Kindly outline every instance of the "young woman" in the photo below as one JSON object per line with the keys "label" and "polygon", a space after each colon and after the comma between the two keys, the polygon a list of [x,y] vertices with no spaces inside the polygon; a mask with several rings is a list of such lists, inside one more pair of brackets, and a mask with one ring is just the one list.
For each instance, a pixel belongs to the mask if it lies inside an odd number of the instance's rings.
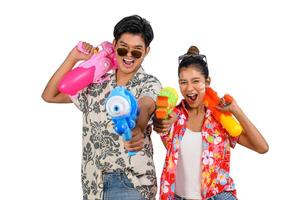
{"label": "young woman", "polygon": [[192,46],[185,55],[179,57],[179,65],[178,69],[179,83],[180,90],[184,98],[178,106],[174,110],[175,116],[168,120],[160,121],[154,118],[154,130],[161,133],[161,137],[167,151],[164,168],[161,176],[160,199],[165,200],[174,199],[178,200],[182,199],[231,200],[236,199],[236,192],[233,181],[229,175],[230,167],[230,147],[234,147],[237,142],[246,147],[259,153],[266,153],[268,150],[268,145],[264,138],[238,105],[234,99],[230,105],[218,107],[223,111],[228,111],[232,113],[242,126],[244,132],[238,137],[231,137],[216,119],[212,115],[210,110],[204,106],[203,100],[206,88],[210,84],[210,80],[206,57],[200,54],[197,47]]}

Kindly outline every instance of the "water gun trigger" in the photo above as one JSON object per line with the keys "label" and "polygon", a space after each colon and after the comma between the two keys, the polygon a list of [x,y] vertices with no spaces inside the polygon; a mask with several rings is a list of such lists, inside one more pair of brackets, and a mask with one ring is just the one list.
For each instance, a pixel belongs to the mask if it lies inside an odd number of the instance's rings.
{"label": "water gun trigger", "polygon": [[98,83],[102,83],[107,80],[109,79],[109,78],[108,74],[103,74],[105,75],[99,75],[99,76],[95,78],[97,79],[93,82]]}
{"label": "water gun trigger", "polygon": [[128,123],[130,129],[131,129],[135,128],[136,124],[134,120],[129,120]]}

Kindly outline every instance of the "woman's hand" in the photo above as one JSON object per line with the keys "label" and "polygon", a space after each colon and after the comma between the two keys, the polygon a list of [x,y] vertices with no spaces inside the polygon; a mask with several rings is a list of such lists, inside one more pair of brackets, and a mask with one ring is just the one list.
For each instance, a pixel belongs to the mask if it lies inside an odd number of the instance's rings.
{"label": "woman's hand", "polygon": [[268,144],[265,139],[259,131],[255,126],[244,113],[240,107],[239,107],[234,99],[231,100],[233,101],[229,104],[225,103],[225,99],[221,99],[220,105],[216,107],[219,109],[219,110],[232,113],[242,126],[243,130],[242,134],[239,137],[238,143],[244,146],[257,152],[262,154],[267,152],[269,148]]}
{"label": "woman's hand", "polygon": [[219,104],[216,108],[223,112],[229,112],[235,115],[236,113],[240,112],[240,108],[235,100],[235,99],[232,98],[232,102],[231,103],[227,103],[224,98],[221,98],[221,100]]}
{"label": "woman's hand", "polygon": [[160,120],[162,119],[157,119],[155,115],[154,116],[152,119],[153,119],[153,126],[154,126],[153,130],[154,130],[158,133],[167,133],[171,127],[174,122],[176,122],[177,118],[177,117],[176,113],[172,112],[171,115],[170,113],[168,119]]}

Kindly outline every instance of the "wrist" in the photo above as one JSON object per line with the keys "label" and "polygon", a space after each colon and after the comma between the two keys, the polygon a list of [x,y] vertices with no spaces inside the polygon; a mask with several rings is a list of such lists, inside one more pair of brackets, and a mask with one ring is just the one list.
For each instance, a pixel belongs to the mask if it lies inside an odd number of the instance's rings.
{"label": "wrist", "polygon": [[80,59],[78,59],[74,57],[69,55],[66,59],[65,58],[64,64],[71,67],[72,69],[74,67],[79,60]]}
{"label": "wrist", "polygon": [[81,60],[77,58],[71,54],[69,54],[66,59],[66,63],[67,62],[71,64],[75,64],[74,65],[79,61]]}
{"label": "wrist", "polygon": [[234,110],[233,108],[231,112],[236,118],[242,114],[242,111],[240,107],[236,105],[234,108]]}

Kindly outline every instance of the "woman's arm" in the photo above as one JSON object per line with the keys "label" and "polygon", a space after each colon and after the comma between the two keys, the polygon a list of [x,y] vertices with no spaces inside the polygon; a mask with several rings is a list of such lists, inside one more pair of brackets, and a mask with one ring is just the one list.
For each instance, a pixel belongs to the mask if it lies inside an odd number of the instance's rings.
{"label": "woman's arm", "polygon": [[220,109],[231,112],[239,122],[241,125],[243,129],[243,131],[239,138],[238,143],[250,149],[262,154],[267,152],[269,148],[269,147],[266,141],[262,135],[252,122],[249,119],[242,110],[237,104],[235,100],[233,100],[233,102],[229,105],[225,107]]}
{"label": "woman's arm", "polygon": [[154,128],[153,129],[159,134],[164,145],[166,149],[168,149],[171,142],[171,139],[170,134],[173,134],[171,133],[170,133],[172,125],[177,121],[177,114],[173,112],[170,114],[168,119],[160,120],[162,119],[157,119],[155,115],[154,115],[152,119],[153,119],[153,124]]}

